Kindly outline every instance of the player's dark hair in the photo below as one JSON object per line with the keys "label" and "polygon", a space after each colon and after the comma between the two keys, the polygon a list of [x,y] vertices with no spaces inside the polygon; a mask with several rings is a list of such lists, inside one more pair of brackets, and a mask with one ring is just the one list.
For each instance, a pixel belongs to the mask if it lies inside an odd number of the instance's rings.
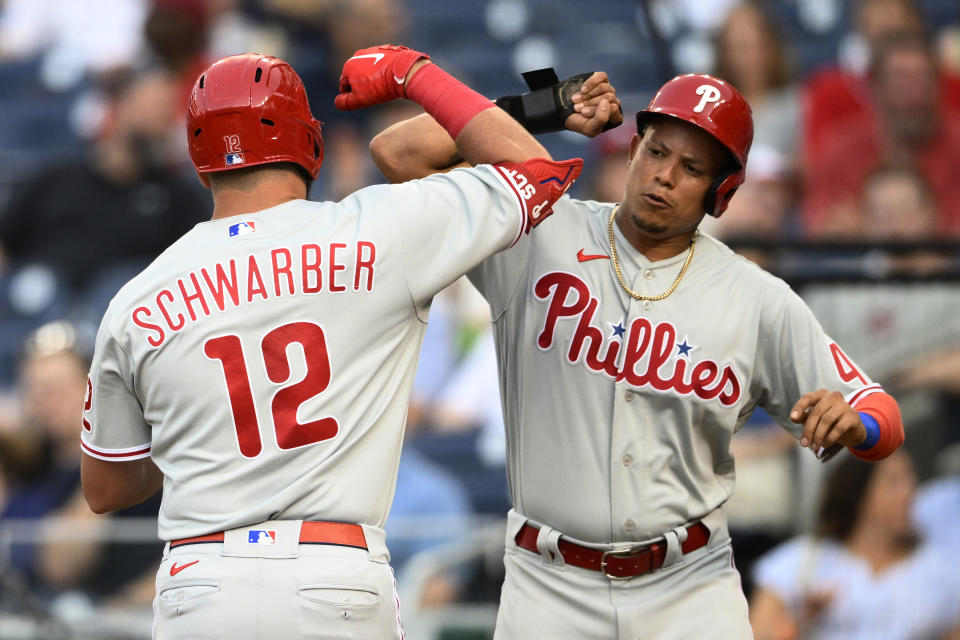
{"label": "player's dark hair", "polygon": [[313,181],[307,171],[298,164],[290,162],[278,162],[222,171],[209,172],[205,174],[210,181],[212,187],[226,188],[237,187],[239,183],[249,180],[251,176],[268,172],[269,170],[284,169],[295,171],[303,181],[308,191]]}

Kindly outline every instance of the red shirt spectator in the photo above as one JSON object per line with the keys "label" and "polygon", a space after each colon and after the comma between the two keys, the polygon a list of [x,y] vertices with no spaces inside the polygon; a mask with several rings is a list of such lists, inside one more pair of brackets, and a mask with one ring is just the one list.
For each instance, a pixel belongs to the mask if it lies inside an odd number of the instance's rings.
{"label": "red shirt spectator", "polygon": [[[875,117],[872,92],[866,69],[871,53],[887,39],[906,35],[924,37],[928,29],[922,9],[915,0],[860,0],[856,7],[854,23],[856,30],[849,35],[847,63],[841,66],[824,69],[813,74],[804,82],[802,90],[803,150],[805,164],[816,162],[830,142],[831,131],[837,123]],[[943,108],[960,111],[960,78],[952,74],[940,78],[940,93]]]}
{"label": "red shirt spectator", "polygon": [[919,166],[935,194],[939,216],[936,226],[938,232],[955,235],[960,234],[960,183],[956,178],[956,167],[960,165],[960,115],[942,108],[936,62],[933,52],[921,38],[899,38],[888,42],[876,52],[870,88],[875,111],[872,117],[858,116],[837,120],[824,139],[821,152],[808,158],[804,199],[804,225],[808,235],[857,235],[860,230],[858,207],[865,178],[881,162],[912,162]]}
{"label": "red shirt spectator", "polygon": [[[869,81],[866,75],[839,68],[829,68],[817,72],[804,82],[802,93],[802,114],[804,137],[802,150],[808,162],[817,158],[830,143],[831,132],[839,122],[874,119],[876,115],[873,105]],[[940,78],[941,109],[960,113],[960,76],[944,73]]]}
{"label": "red shirt spectator", "polygon": [[[856,118],[839,131],[835,127],[829,148],[809,171],[804,212],[806,231],[813,235],[833,235],[856,232],[860,222],[858,217],[851,220],[842,218],[846,216],[856,216],[865,180],[875,167],[891,156],[889,145],[882,134],[875,118]],[[939,232],[956,236],[960,234],[960,187],[957,180],[957,168],[960,164],[960,124],[953,118],[942,123],[939,133],[925,145],[915,150],[915,159],[934,192],[940,213],[936,226]]]}

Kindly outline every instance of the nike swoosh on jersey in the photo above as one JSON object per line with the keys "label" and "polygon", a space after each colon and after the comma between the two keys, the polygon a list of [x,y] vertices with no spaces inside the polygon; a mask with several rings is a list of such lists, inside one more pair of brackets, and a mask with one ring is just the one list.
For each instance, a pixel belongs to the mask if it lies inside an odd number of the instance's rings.
{"label": "nike swoosh on jersey", "polygon": [[170,576],[174,576],[183,570],[199,562],[199,560],[194,560],[194,561],[178,566],[176,562],[174,562],[170,569]]}
{"label": "nike swoosh on jersey", "polygon": [[592,260],[601,259],[609,259],[609,256],[602,254],[585,254],[583,248],[577,252],[577,258],[579,262],[584,262]]}
{"label": "nike swoosh on jersey", "polygon": [[370,54],[366,54],[356,55],[350,58],[351,59],[373,58],[375,59],[373,63],[375,65],[383,58],[385,54],[381,53],[374,53]]}

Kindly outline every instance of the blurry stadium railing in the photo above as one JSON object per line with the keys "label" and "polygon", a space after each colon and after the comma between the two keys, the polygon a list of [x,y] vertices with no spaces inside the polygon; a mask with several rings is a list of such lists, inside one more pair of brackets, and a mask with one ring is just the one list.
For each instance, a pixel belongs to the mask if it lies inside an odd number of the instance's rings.
{"label": "blurry stadium railing", "polygon": [[133,543],[157,542],[157,522],[155,518],[131,518],[121,520],[56,518],[32,519],[5,519],[0,522],[0,640],[140,640],[151,637],[152,611],[150,607],[106,608],[95,606],[90,596],[79,591],[67,591],[52,599],[42,597],[32,592],[28,584],[10,564],[11,548],[15,545],[41,544],[47,542],[105,542]]}
{"label": "blurry stadium railing", "polygon": [[928,282],[933,280],[960,283],[960,242],[939,240],[901,242],[855,241],[810,241],[786,239],[778,240],[746,238],[725,238],[724,242],[735,251],[743,254],[758,262],[767,270],[788,282],[796,289],[810,283],[851,282]]}

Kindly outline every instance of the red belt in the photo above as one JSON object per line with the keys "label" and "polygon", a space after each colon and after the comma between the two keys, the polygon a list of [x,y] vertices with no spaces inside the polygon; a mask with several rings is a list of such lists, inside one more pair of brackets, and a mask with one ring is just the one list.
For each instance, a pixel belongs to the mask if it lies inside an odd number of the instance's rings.
{"label": "red belt", "polygon": [[[571,542],[561,537],[558,541],[557,546],[566,563],[581,568],[602,572],[609,578],[618,579],[631,578],[657,570],[663,565],[667,551],[666,541],[653,543],[637,548],[606,551],[585,547]],[[706,525],[699,521],[687,527],[687,538],[681,545],[682,554],[689,553],[705,545],[709,539],[710,532]],[[539,553],[536,545],[539,529],[526,523],[521,528],[515,539],[518,546],[532,552]]]}
{"label": "red belt", "polygon": [[[303,544],[323,544],[347,546],[367,549],[365,538],[362,527],[357,524],[321,521],[303,521],[300,531],[299,542]],[[224,542],[224,531],[205,535],[170,541],[170,549],[190,544]]]}

